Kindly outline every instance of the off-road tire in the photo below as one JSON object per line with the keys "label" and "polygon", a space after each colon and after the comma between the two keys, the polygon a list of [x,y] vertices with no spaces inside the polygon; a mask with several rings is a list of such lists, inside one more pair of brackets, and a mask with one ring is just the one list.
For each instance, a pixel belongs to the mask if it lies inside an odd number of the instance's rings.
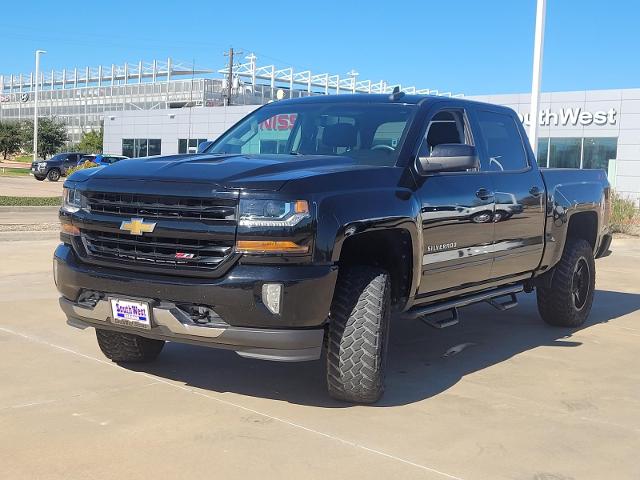
{"label": "off-road tire", "polygon": [[329,393],[333,398],[343,401],[358,403],[373,403],[380,399],[384,390],[384,378],[390,318],[390,278],[388,272],[382,269],[368,266],[345,266],[340,269],[330,313],[327,355],[327,385]]}
{"label": "off-road tire", "polygon": [[59,169],[53,168],[47,173],[47,177],[49,181],[56,182],[60,179],[61,175],[61,173]]}
{"label": "off-road tire", "polygon": [[96,335],[99,347],[106,357],[115,362],[150,362],[156,359],[163,348],[165,341],[147,338],[132,334],[110,331],[96,328]]}
{"label": "off-road tire", "polygon": [[[550,325],[564,327],[578,327],[586,321],[591,309],[595,287],[595,265],[592,248],[586,240],[580,239],[567,239],[561,259],[554,268],[552,281],[548,287],[538,286],[536,290],[538,310],[544,321]],[[586,293],[576,295],[576,288],[581,285],[586,285]],[[576,274],[580,267],[589,269],[585,274]],[[583,278],[582,282],[577,280],[576,275]]]}

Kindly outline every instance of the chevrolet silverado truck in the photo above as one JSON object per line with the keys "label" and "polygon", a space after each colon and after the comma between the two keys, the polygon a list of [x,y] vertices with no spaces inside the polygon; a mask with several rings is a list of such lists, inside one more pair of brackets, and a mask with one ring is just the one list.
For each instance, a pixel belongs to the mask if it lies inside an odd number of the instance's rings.
{"label": "chevrolet silverado truck", "polygon": [[540,315],[547,324],[572,328],[584,324],[594,298],[595,259],[608,254],[611,238],[608,227],[610,186],[603,170],[539,169],[517,114],[509,108],[452,98],[406,95],[397,91],[390,95],[317,96],[274,102],[253,111],[200,153],[132,159],[106,168],[77,171],[66,180],[60,213],[62,242],[54,253],[54,274],[62,309],[73,327],[94,327],[101,351],[114,362],[154,361],[168,340],[233,350],[243,357],[284,361],[325,360],[328,394],[341,401],[376,402],[383,393],[389,331],[393,322],[419,319],[439,329],[457,323],[460,307],[484,301],[503,311],[517,305],[517,294],[536,291]]}

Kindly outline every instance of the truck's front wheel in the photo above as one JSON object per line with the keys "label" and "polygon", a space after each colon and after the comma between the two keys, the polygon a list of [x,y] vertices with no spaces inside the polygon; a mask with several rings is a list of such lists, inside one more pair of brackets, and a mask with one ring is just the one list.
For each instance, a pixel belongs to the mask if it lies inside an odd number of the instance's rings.
{"label": "truck's front wheel", "polygon": [[374,403],[382,396],[384,389],[384,375],[389,326],[390,306],[390,283],[389,274],[383,269],[365,266],[346,266],[341,268],[331,309],[328,340],[327,363],[327,382],[329,393],[333,398],[344,401],[362,403]]}
{"label": "truck's front wheel", "polygon": [[568,239],[563,252],[561,259],[554,268],[553,279],[548,287],[537,286],[537,302],[539,312],[545,322],[551,325],[565,327],[578,327],[584,323],[590,312],[593,300],[595,285],[595,265],[592,248],[588,242],[582,239]]}
{"label": "truck's front wheel", "polygon": [[106,357],[115,362],[149,362],[155,360],[162,350],[165,343],[163,340],[159,340],[151,339],[132,334],[111,331],[100,329],[96,329],[96,336],[100,348]]}

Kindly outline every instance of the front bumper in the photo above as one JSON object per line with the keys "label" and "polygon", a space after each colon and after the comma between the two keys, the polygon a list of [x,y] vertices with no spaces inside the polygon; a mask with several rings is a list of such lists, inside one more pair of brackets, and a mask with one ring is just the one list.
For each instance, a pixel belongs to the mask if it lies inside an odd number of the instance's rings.
{"label": "front bumper", "polygon": [[204,326],[193,323],[188,316],[173,304],[163,302],[155,304],[152,308],[152,329],[144,330],[116,325],[111,322],[111,308],[108,300],[100,300],[94,307],[82,306],[61,296],[60,305],[67,318],[67,324],[82,329],[90,327],[135,334],[154,339],[173,341],[233,350],[244,357],[278,361],[306,361],[320,358],[324,332],[323,328],[290,330],[280,329],[261,329],[224,326]]}
{"label": "front bumper", "polygon": [[[60,244],[54,253],[54,278],[62,297],[59,302],[71,325],[83,328],[89,326],[131,333],[147,337],[231,349],[244,356],[276,360],[293,361],[319,359],[324,333],[324,325],[327,319],[338,270],[333,266],[236,265],[224,277],[213,279],[182,277],[141,273],[80,263],[70,245]],[[152,310],[152,329],[146,330],[120,326],[111,323],[110,297],[141,299],[150,303]],[[210,307],[220,316],[221,324],[207,326],[192,322],[179,305],[198,305]],[[261,301],[262,284],[275,282],[283,284],[282,307],[279,315],[272,314]],[[94,306],[78,303],[78,298],[85,289],[105,294]]]}

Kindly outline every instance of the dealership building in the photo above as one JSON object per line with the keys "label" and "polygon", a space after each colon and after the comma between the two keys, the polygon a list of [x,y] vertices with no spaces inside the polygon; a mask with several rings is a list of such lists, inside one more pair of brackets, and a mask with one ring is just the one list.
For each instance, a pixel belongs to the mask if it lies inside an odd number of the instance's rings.
{"label": "dealership building", "polygon": [[[198,143],[216,138],[230,126],[258,106],[275,100],[313,95],[352,93],[390,93],[396,85],[408,93],[453,96],[463,96],[433,89],[402,86],[383,81],[362,80],[355,71],[340,75],[257,65],[255,55],[250,55],[245,63],[234,65],[231,85],[227,84],[228,69],[212,70],[171,60],[81,68],[44,72],[39,75],[39,115],[55,117],[66,123],[72,142],[78,142],[83,132],[104,127],[104,152],[132,157],[196,152]],[[586,168],[603,168],[608,171],[610,181],[617,191],[640,202],[640,88],[542,93],[538,121],[538,163],[545,167]],[[0,120],[20,120],[33,118],[35,75],[0,75]],[[514,109],[527,126],[530,122],[530,94],[496,94],[467,98],[508,106]]]}

